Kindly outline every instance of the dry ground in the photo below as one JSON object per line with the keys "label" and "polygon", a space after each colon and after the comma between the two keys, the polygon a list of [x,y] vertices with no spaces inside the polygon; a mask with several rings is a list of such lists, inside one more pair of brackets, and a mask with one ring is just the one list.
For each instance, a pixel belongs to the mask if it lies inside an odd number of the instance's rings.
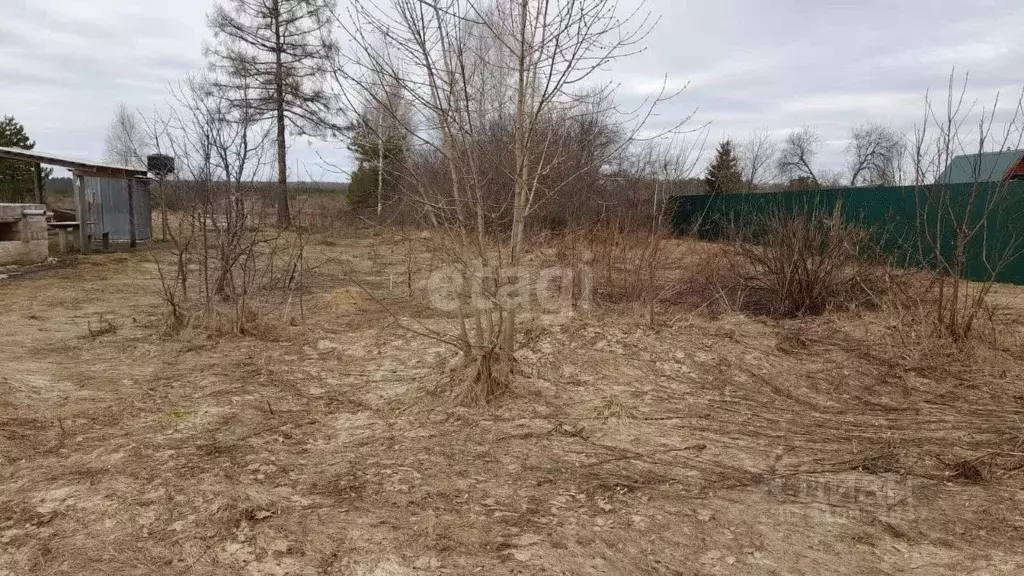
{"label": "dry ground", "polygon": [[[155,267],[149,253],[95,255],[0,283],[0,575],[47,574],[409,574],[1021,574],[1024,570],[1024,393],[1019,333],[1007,324],[996,346],[962,354],[876,312],[786,323],[731,314],[714,318],[666,307],[654,329],[627,307],[598,307],[567,322],[530,321],[520,355],[523,374],[511,396],[487,409],[459,408],[433,393],[451,354],[442,345],[402,330],[378,304],[354,291],[343,270],[352,269],[393,309],[436,325],[444,320],[407,293],[407,243],[384,238],[322,240],[314,250],[331,261],[305,303],[307,324],[283,330],[276,340],[164,336]],[[428,254],[412,258],[418,280],[432,264]],[[1019,290],[1004,289],[999,298],[1013,305]]]}

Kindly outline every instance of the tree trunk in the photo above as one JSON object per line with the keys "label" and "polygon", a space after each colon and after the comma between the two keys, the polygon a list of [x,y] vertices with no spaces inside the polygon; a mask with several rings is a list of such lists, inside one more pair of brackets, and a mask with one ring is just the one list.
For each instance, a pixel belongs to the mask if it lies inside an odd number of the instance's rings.
{"label": "tree trunk", "polygon": [[[519,39],[518,70],[515,121],[515,148],[514,153],[517,171],[515,175],[513,217],[511,232],[510,261],[511,274],[516,275],[522,248],[529,187],[529,123],[528,119],[530,112],[527,108],[527,99],[528,95],[527,76],[530,72],[530,57],[527,53],[527,21],[529,4],[529,0],[520,0],[519,13],[520,20]],[[516,311],[510,308],[506,313],[502,329],[502,345],[509,354],[514,352],[516,326]]]}
{"label": "tree trunk", "polygon": [[379,220],[382,212],[382,201],[384,178],[384,142],[381,134],[382,124],[381,113],[379,110],[377,127],[378,135],[378,174],[376,206],[376,212]]}
{"label": "tree trunk", "polygon": [[283,54],[280,20],[281,16],[279,3],[275,0],[274,4],[275,12],[275,38],[276,42],[275,65],[275,86],[277,169],[277,188],[275,194],[275,201],[277,208],[277,226],[282,227],[288,227],[291,223],[291,219],[287,189],[287,168],[286,131]]}
{"label": "tree trunk", "polygon": [[281,227],[290,226],[291,220],[287,189],[287,168],[284,109],[282,104],[279,100],[277,114],[277,136],[276,140],[277,150],[277,187],[275,192],[277,209],[277,224]]}

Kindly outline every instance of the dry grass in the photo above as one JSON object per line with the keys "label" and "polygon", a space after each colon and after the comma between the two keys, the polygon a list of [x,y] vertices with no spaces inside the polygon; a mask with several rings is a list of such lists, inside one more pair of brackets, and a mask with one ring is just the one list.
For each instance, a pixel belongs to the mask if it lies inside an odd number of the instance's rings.
{"label": "dry grass", "polygon": [[[565,323],[530,317],[511,394],[485,408],[455,407],[449,398],[423,393],[444,377],[452,356],[447,347],[399,328],[396,317],[443,328],[451,319],[424,306],[422,287],[433,256],[399,237],[312,238],[309,256],[324,263],[310,291],[305,325],[283,325],[277,342],[237,337],[190,341],[163,336],[157,269],[146,254],[93,255],[66,267],[0,282],[0,350],[0,574],[553,574],[1017,574],[1024,565],[1024,377],[1018,325],[1004,322],[1019,311],[1020,288],[999,287],[999,339],[964,348],[935,338],[910,310],[860,309],[793,321],[744,316],[724,307],[711,315],[700,299],[678,293],[655,302],[655,324],[631,302],[600,303]],[[686,240],[664,240],[662,286],[675,282],[718,249]],[[118,329],[92,338],[101,316]],[[377,303],[352,283],[371,289]]]}
{"label": "dry grass", "polygon": [[372,223],[363,220],[350,209],[346,196],[342,194],[324,194],[308,194],[297,196],[294,201],[294,213],[293,218],[295,227],[306,232],[328,234],[334,237],[341,236],[358,236],[364,234],[373,227]]}

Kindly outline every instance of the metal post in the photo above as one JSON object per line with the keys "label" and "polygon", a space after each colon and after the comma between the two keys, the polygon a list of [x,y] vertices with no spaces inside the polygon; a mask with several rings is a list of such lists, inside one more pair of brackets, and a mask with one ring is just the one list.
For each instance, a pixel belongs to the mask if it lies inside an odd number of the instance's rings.
{"label": "metal post", "polygon": [[75,202],[76,219],[79,224],[79,247],[82,254],[88,254],[90,251],[90,241],[87,228],[88,226],[88,207],[86,198],[85,177],[73,172],[73,183]]}

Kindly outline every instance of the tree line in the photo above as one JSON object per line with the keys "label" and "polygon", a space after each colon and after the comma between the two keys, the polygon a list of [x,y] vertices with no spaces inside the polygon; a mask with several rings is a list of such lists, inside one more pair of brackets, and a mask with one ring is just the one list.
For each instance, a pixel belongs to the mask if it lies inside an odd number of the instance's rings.
{"label": "tree line", "polygon": [[818,131],[809,127],[793,130],[779,139],[769,130],[760,130],[739,141],[728,139],[720,143],[705,174],[706,193],[768,192],[786,190],[805,190],[847,187],[879,187],[930,183],[938,174],[933,171],[926,173],[914,170],[913,145],[914,138],[884,124],[870,123],[853,127],[844,150],[845,164],[841,169],[828,168],[820,162],[823,140]]}

